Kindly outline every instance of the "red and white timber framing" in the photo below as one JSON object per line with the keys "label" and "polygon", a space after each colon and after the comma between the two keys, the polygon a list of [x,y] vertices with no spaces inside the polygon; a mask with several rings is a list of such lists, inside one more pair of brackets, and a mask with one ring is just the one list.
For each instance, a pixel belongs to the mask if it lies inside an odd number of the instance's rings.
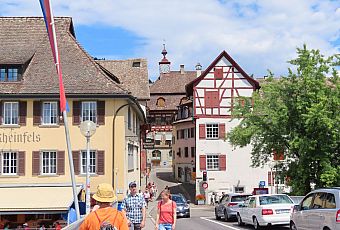
{"label": "red and white timber framing", "polygon": [[259,89],[259,84],[253,78],[249,77],[237,63],[224,51],[223,51],[199,78],[196,79],[191,83],[193,88],[194,108],[194,114],[196,118],[211,117],[221,117],[226,118],[231,117],[231,112],[238,97],[251,97],[254,90]]}

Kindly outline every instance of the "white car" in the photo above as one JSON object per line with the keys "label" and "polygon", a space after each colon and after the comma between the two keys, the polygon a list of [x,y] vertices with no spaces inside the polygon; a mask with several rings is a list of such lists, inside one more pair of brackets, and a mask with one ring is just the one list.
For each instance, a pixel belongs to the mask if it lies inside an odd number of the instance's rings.
{"label": "white car", "polygon": [[290,197],[286,195],[282,194],[268,194],[264,195],[256,195],[248,197],[244,203],[239,209],[237,215],[238,225],[241,226],[245,224],[252,224],[256,230],[263,226],[284,225],[289,225],[290,221],[290,211],[294,208],[294,203]]}

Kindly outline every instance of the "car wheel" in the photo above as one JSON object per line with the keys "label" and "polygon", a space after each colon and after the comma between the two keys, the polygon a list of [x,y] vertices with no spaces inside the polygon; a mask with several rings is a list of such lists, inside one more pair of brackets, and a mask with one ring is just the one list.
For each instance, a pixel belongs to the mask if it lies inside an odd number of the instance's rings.
{"label": "car wheel", "polygon": [[297,228],[294,222],[291,222],[290,225],[290,230],[297,230]]}
{"label": "car wheel", "polygon": [[226,210],[224,210],[224,220],[227,222],[231,221],[230,220]]}
{"label": "car wheel", "polygon": [[253,220],[253,225],[255,230],[257,230],[261,228],[256,217],[254,217]]}
{"label": "car wheel", "polygon": [[215,218],[216,220],[220,220],[222,218],[218,216],[216,209],[215,210]]}
{"label": "car wheel", "polygon": [[242,221],[240,214],[238,212],[237,217],[238,226],[243,226],[244,224]]}

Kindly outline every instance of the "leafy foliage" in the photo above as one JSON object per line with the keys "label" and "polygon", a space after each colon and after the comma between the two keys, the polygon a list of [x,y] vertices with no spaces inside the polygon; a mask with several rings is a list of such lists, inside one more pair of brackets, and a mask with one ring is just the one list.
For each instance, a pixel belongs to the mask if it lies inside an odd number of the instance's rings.
{"label": "leafy foliage", "polygon": [[289,69],[288,77],[274,78],[272,72],[261,85],[261,89],[253,94],[253,107],[248,104],[236,106],[232,115],[237,119],[242,118],[240,124],[227,134],[227,138],[232,145],[241,147],[252,144],[252,167],[258,167],[268,164],[273,158],[273,151],[284,152],[285,161],[278,163],[282,176],[291,178],[289,182],[293,189],[293,193],[301,195],[311,191],[310,183],[315,183],[317,187],[340,186],[340,84],[339,75],[335,68],[340,64],[340,55],[325,57],[318,50],[308,50],[305,45],[297,50],[298,57],[288,62],[295,67],[295,70]]}

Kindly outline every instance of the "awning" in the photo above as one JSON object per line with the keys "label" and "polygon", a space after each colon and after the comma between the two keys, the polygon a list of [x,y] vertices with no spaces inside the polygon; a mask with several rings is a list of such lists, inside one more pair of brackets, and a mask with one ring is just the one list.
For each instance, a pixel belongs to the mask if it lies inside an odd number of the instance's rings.
{"label": "awning", "polygon": [[[73,197],[72,186],[68,185],[53,184],[47,184],[43,185],[0,185],[0,214],[28,214],[51,213],[59,213],[68,212],[69,209],[73,202]],[[82,187],[81,185],[77,185],[77,195],[81,191]]]}

